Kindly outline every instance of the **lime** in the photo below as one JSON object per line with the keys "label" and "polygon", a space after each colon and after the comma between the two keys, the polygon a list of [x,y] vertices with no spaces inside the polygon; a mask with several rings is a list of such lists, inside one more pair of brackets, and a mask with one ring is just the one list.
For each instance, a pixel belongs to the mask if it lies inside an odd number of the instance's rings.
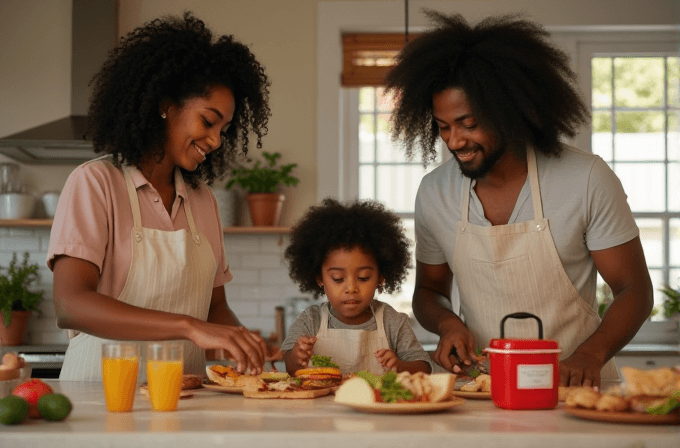
{"label": "lime", "polygon": [[59,394],[46,394],[39,399],[37,405],[40,415],[47,420],[56,421],[65,419],[70,413],[72,409],[72,405],[69,399],[65,395]]}
{"label": "lime", "polygon": [[11,395],[4,398],[0,399],[0,423],[5,424],[13,424],[22,422],[28,416],[29,406],[28,402],[22,398]]}

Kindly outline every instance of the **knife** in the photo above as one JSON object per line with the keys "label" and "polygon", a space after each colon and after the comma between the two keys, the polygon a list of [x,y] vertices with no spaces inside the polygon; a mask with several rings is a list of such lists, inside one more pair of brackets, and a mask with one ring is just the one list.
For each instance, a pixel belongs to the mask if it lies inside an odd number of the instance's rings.
{"label": "knife", "polygon": [[458,360],[460,364],[454,366],[454,373],[461,373],[470,377],[475,378],[481,374],[488,374],[488,370],[486,366],[480,361],[472,361],[472,365],[466,365],[461,362],[460,358],[457,353],[455,347],[452,347],[450,354],[455,356]]}

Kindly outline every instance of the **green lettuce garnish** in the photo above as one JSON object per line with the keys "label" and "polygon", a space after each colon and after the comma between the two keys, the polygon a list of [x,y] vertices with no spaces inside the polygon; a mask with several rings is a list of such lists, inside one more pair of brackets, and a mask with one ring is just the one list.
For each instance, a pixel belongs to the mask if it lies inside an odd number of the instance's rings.
{"label": "green lettuce garnish", "polygon": [[315,367],[332,367],[339,368],[338,364],[332,362],[330,357],[326,356],[317,355],[313,355],[311,358],[311,365]]}
{"label": "green lettuce garnish", "polygon": [[412,392],[404,388],[400,383],[396,381],[398,375],[393,371],[389,371],[381,376],[376,375],[366,371],[360,371],[355,373],[355,375],[367,381],[374,389],[378,389],[381,394],[382,402],[395,403],[399,401],[407,401],[413,399],[413,395]]}
{"label": "green lettuce garnish", "polygon": [[680,392],[675,392],[668,400],[667,402],[661,405],[646,408],[647,414],[665,415],[669,414],[673,410],[680,407]]}

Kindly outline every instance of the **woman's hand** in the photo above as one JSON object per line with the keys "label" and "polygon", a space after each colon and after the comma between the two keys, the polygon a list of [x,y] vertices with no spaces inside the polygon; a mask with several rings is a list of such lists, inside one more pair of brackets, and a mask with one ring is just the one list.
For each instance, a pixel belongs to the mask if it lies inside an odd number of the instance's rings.
{"label": "woman's hand", "polygon": [[395,352],[389,349],[380,349],[375,352],[376,357],[385,371],[391,370],[398,371],[398,368],[400,361]]}
{"label": "woman's hand", "polygon": [[458,319],[450,319],[441,326],[440,340],[434,355],[434,360],[443,367],[451,372],[455,371],[454,366],[460,369],[459,365],[462,364],[469,366],[481,359],[475,353],[475,342],[473,337],[468,328]]}
{"label": "woman's hand", "polygon": [[240,374],[248,371],[254,375],[260,374],[263,370],[266,357],[266,343],[260,336],[241,326],[231,326],[199,321],[195,321],[196,323],[190,338],[196,345],[204,349],[222,349],[228,352],[230,357],[236,361],[236,369]]}

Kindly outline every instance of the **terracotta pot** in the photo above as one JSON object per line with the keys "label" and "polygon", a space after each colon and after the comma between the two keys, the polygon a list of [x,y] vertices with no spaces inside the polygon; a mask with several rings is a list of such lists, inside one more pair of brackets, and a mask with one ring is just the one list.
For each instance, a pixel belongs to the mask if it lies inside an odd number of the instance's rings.
{"label": "terracotta pot", "polygon": [[246,197],[253,225],[254,226],[278,226],[281,214],[284,198],[283,194],[273,193],[248,193]]}
{"label": "terracotta pot", "polygon": [[4,323],[4,315],[0,311],[0,345],[5,346],[15,346],[22,345],[27,331],[28,323],[31,312],[29,311],[11,311],[12,316],[10,324],[7,328]]}

